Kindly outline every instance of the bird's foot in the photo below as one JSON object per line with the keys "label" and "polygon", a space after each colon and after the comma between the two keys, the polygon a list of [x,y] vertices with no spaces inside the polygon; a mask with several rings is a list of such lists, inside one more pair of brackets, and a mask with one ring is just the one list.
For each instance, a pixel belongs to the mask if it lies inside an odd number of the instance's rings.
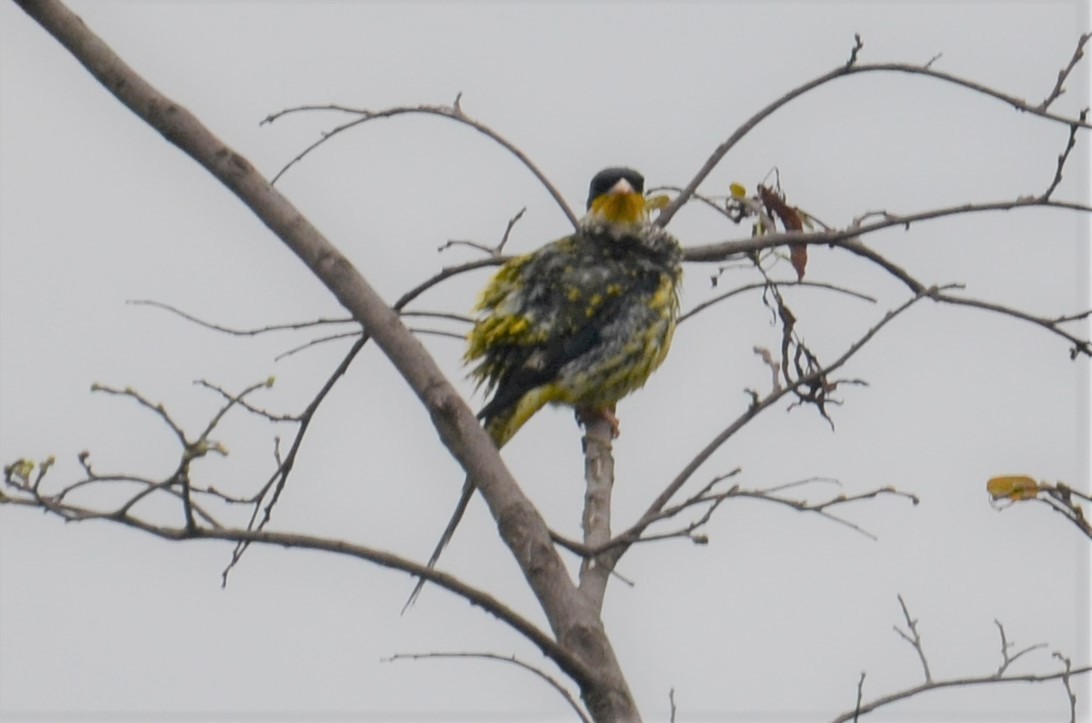
{"label": "bird's foot", "polygon": [[590,423],[601,419],[610,425],[612,439],[618,438],[620,434],[620,423],[615,414],[615,408],[613,405],[601,408],[581,407],[576,408],[576,416],[578,423],[587,428]]}

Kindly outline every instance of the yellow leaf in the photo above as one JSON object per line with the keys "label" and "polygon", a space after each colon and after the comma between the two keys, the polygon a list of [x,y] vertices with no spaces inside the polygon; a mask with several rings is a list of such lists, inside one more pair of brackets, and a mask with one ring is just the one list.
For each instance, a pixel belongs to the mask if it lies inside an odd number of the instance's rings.
{"label": "yellow leaf", "polygon": [[987,490],[993,500],[1007,499],[1015,501],[1034,499],[1040,490],[1038,484],[1033,478],[1023,475],[1001,476],[991,478],[987,483]]}
{"label": "yellow leaf", "polygon": [[35,463],[29,459],[21,458],[8,467],[4,471],[17,481],[25,484],[29,483],[31,475],[35,467]]}
{"label": "yellow leaf", "polygon": [[743,198],[747,196],[747,190],[745,186],[736,182],[730,183],[730,189],[731,195],[735,198]]}

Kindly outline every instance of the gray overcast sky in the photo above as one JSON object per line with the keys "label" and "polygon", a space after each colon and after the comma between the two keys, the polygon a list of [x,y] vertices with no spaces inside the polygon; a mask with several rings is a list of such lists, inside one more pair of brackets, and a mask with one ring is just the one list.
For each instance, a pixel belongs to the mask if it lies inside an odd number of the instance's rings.
{"label": "gray overcast sky", "polygon": [[[725,505],[709,527],[710,545],[648,544],[625,559],[603,615],[647,720],[666,720],[673,687],[680,719],[827,720],[853,705],[859,672],[867,670],[866,699],[919,682],[915,654],[894,633],[900,592],[919,619],[935,677],[990,673],[998,664],[997,618],[1017,646],[1043,642],[1088,663],[1088,541],[1039,504],[995,513],[983,492],[986,478],[1007,472],[1088,485],[1088,360],[1070,361],[1063,341],[1027,324],[971,310],[921,305],[885,331],[844,370],[870,386],[845,388],[831,428],[810,409],[772,410],[719,451],[694,482],[742,466],[741,485],[765,487],[816,475],[838,478],[848,494],[890,484],[922,496],[918,508],[892,498],[861,503],[840,513],[879,537],[875,542],[831,521],[750,500]],[[1035,101],[1046,95],[1089,19],[1082,2],[573,4],[97,2],[71,5],[127,62],[270,175],[342,117],[309,113],[259,127],[266,114],[297,104],[334,102],[369,108],[453,101],[521,146],[579,209],[591,174],[608,164],[634,165],[654,184],[685,184],[717,144],[770,99],[846,60],[856,31],[864,37],[862,60],[924,63],[937,54],[936,67]],[[309,335],[230,339],[125,300],[153,298],[222,324],[244,327],[342,314],[330,295],[231,195],[122,107],[12,2],[0,4],[0,459],[58,457],[55,480],[73,479],[85,448],[99,470],[165,475],[177,459],[169,432],[133,403],[88,393],[92,382],[137,388],[197,430],[218,402],[191,382],[206,378],[233,390],[276,374],[262,401],[270,409],[299,412],[348,347],[345,341],[274,361]],[[413,613],[399,618],[409,578],[322,554],[252,549],[221,591],[227,545],[170,544],[105,524],[69,525],[20,509],[0,509],[0,719],[58,714],[174,713],[206,720],[315,716],[384,720],[400,713],[566,719],[566,706],[540,682],[512,667],[482,662],[379,662],[398,652],[486,650],[540,660],[533,649],[459,598],[428,588]],[[875,74],[838,81],[791,103],[747,136],[701,188],[721,196],[733,180],[753,188],[776,165],[790,200],[836,226],[869,209],[902,212],[1037,193],[1047,186],[1068,131],[983,97],[916,77]],[[525,252],[567,231],[564,216],[520,164],[481,135],[441,119],[412,117],[368,124],[327,144],[280,180],[279,186],[390,300],[447,264],[475,257],[469,249],[435,250],[449,238],[495,243],[512,214],[527,206],[507,248]],[[321,412],[274,518],[274,528],[347,538],[424,560],[453,505],[462,478],[406,387],[373,347],[362,355]],[[666,366],[621,408],[615,514],[620,526],[631,520],[696,451],[747,407],[745,389],[770,383],[752,346],[777,347],[779,332],[757,294],[738,297],[681,326]],[[1076,213],[1027,210],[931,222],[869,236],[866,241],[927,283],[964,282],[967,294],[1051,316],[1088,308],[1088,220]],[[830,360],[906,295],[893,279],[843,253],[813,248],[808,276],[875,295],[876,305],[810,289],[787,294],[807,342]],[[567,410],[545,410],[504,451],[509,464],[556,530],[577,535],[582,494],[579,434]],[[1012,712],[1026,720],[1065,720],[1066,704],[1059,685],[932,694],[890,713],[928,721]],[[441,564],[541,619],[478,501]],[[238,415],[219,434],[232,456],[201,463],[204,483],[245,491],[270,474],[273,435],[291,432]],[[684,245],[736,238],[746,232],[694,207],[671,223]],[[415,308],[467,312],[487,274],[479,271],[426,294]],[[423,338],[468,396],[457,340]],[[688,266],[683,309],[710,298],[712,266]],[[1088,103],[1086,64],[1054,109],[1071,116]],[[1088,199],[1085,156],[1069,166],[1058,197]],[[1047,651],[1027,655],[1019,671],[1055,670]],[[753,272],[734,269],[719,287],[753,281]]]}

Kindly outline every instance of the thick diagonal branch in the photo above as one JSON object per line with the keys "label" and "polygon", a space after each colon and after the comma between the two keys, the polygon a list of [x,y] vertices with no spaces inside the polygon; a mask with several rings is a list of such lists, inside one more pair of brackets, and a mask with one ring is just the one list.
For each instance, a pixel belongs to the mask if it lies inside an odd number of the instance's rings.
{"label": "thick diagonal branch", "polygon": [[503,538],[518,563],[541,606],[559,643],[582,663],[564,670],[578,682],[590,712],[597,721],[639,720],[633,698],[596,612],[572,582],[553,544],[542,517],[516,484],[486,433],[427,352],[353,265],[283,196],[243,157],[206,129],[195,116],[148,84],[61,2],[53,0],[18,0],[18,4],[77,58],[96,79],[132,111],[207,170],[237,196],[287,245],[365,328],[420,399],[428,411],[443,443],[478,485]]}

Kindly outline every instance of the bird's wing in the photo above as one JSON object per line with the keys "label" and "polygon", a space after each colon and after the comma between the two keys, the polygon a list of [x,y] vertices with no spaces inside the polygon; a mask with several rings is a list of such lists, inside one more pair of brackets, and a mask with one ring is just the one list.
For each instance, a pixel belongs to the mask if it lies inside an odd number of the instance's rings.
{"label": "bird's wing", "polygon": [[508,263],[484,292],[479,307],[484,313],[470,334],[467,357],[468,361],[480,360],[472,372],[494,394],[478,415],[498,446],[502,446],[526,420],[548,402],[557,401],[572,402],[573,391],[551,385],[565,366],[594,350],[603,341],[603,331],[627,304],[642,303],[635,293],[648,281],[623,260],[605,257],[599,248],[603,241],[570,236]]}

